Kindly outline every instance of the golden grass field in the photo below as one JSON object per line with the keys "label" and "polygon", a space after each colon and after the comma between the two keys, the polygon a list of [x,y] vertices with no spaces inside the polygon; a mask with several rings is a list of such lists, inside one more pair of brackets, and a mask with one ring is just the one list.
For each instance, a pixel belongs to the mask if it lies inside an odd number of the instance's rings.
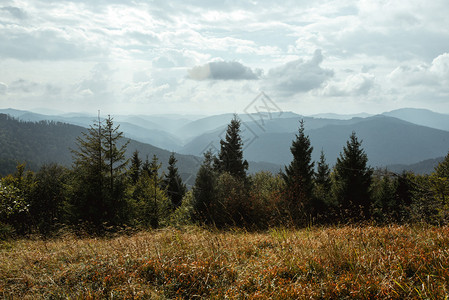
{"label": "golden grass field", "polygon": [[53,240],[25,239],[0,242],[0,296],[4,298],[22,298],[26,299],[47,298],[55,299],[62,298],[76,299],[123,298],[170,299],[174,298],[233,299],[300,299],[304,298],[341,299],[403,298],[444,299],[449,293],[449,227],[413,226],[389,226],[383,227],[361,226],[303,228],[299,230],[279,228],[260,233],[246,232],[242,230],[212,231],[194,227],[146,231],[106,238],[81,238],[68,235]]}

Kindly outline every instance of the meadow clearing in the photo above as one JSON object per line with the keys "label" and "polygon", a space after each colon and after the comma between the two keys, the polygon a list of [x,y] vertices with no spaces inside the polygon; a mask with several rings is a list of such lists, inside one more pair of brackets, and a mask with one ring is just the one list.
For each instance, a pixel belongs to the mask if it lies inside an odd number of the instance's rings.
{"label": "meadow clearing", "polygon": [[262,232],[248,232],[240,229],[223,231],[203,229],[199,227],[171,228],[105,237],[79,237],[69,234],[53,239],[46,240],[35,238],[0,241],[0,296],[4,298],[93,299],[103,298],[118,299],[124,298],[167,299],[179,298],[230,299],[292,299],[303,298],[342,299],[403,298],[443,299],[448,297],[449,271],[449,227],[395,225],[379,227],[365,226],[316,227],[300,229],[277,228]]}

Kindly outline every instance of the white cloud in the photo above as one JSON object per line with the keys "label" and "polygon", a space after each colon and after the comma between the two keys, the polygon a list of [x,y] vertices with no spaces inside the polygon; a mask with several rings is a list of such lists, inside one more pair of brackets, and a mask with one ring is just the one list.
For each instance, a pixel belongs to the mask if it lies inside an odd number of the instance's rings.
{"label": "white cloud", "polygon": [[396,67],[389,75],[390,79],[404,86],[432,86],[434,87],[439,85],[444,86],[449,82],[449,53],[444,53],[433,59],[431,64],[422,63],[417,65],[403,65]]}
{"label": "white cloud", "polygon": [[8,87],[5,83],[1,82],[0,83],[0,95],[2,95],[6,94],[7,89]]}
{"label": "white cloud", "polygon": [[357,74],[352,74],[347,77],[344,81],[340,82],[329,82],[323,89],[321,95],[326,96],[334,97],[351,96],[359,96],[366,95],[373,88],[375,81],[375,76],[371,74],[367,73],[361,73]]}
{"label": "white cloud", "polygon": [[[432,108],[432,103],[445,101],[448,95],[449,3],[444,0],[436,0],[424,3],[420,0],[402,1],[387,0],[377,1],[364,0],[356,2],[348,0],[299,1],[287,0],[281,3],[266,0],[242,2],[180,1],[170,2],[126,1],[122,0],[104,1],[78,1],[8,0],[0,4],[0,85],[3,106],[8,101],[15,103],[38,102],[43,108],[52,99],[61,99],[61,109],[67,107],[84,109],[86,103],[110,105],[119,111],[128,108],[129,103],[146,103],[150,105],[172,103],[189,108],[191,102],[207,104],[204,109],[215,111],[213,104],[224,112],[264,90],[272,97],[280,99],[294,111],[297,104],[311,109],[336,108],[319,104],[336,102],[334,98],[338,96],[339,107],[347,106],[357,110],[362,100],[366,110],[379,109],[379,103],[400,103],[406,106],[408,99],[421,98],[422,107]],[[90,72],[95,64],[109,67]],[[209,101],[210,95],[224,95]],[[314,49],[323,49],[324,57]],[[190,78],[197,80],[185,80],[190,69]]]}
{"label": "white cloud", "polygon": [[320,50],[316,50],[312,58],[308,60],[298,59],[294,61],[291,61],[279,67],[270,69],[265,80],[266,86],[275,93],[288,97],[302,92],[306,92],[321,87],[323,83],[333,76],[334,72],[329,69],[325,69],[319,66],[324,59]]}

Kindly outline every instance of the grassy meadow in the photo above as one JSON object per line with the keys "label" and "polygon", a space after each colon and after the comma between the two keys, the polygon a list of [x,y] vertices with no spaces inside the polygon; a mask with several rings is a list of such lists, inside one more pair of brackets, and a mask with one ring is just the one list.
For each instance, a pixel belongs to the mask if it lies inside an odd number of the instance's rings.
{"label": "grassy meadow", "polygon": [[445,299],[449,293],[449,227],[411,226],[395,226],[380,227],[366,226],[318,227],[298,230],[279,228],[257,233],[240,230],[212,231],[196,227],[174,228],[125,234],[104,238],[65,236],[50,240],[34,239],[13,240],[0,242],[0,297],[31,299],[41,298],[58,299],[138,298],[149,299],[199,298],[210,299],[295,299],[299,298],[326,299],[358,299],[387,298]]}

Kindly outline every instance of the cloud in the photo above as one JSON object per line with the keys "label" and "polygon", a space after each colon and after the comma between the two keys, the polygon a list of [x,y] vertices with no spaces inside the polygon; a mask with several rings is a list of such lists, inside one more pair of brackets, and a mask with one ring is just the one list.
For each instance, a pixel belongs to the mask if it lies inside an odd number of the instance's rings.
{"label": "cloud", "polygon": [[108,64],[104,63],[97,63],[92,69],[89,76],[83,80],[77,85],[76,90],[82,92],[81,94],[86,96],[99,94],[103,94],[109,91],[109,87],[111,80],[112,71]]}
{"label": "cloud", "polygon": [[15,58],[21,60],[60,60],[84,58],[103,52],[93,44],[87,45],[81,33],[69,32],[56,28],[23,28],[15,26],[13,27],[0,27],[0,57],[9,58]]}
{"label": "cloud", "polygon": [[1,82],[0,83],[0,95],[5,95],[8,87],[5,83]]}
{"label": "cloud", "polygon": [[435,58],[430,65],[425,63],[411,65],[413,64],[404,64],[394,69],[388,76],[393,81],[404,86],[446,86],[449,82],[449,53],[443,53]]}
{"label": "cloud", "polygon": [[342,82],[332,82],[327,84],[323,89],[321,95],[326,96],[334,97],[351,96],[357,96],[366,95],[373,88],[375,81],[375,76],[371,74],[367,73],[362,73],[358,74],[353,74],[349,76]]}
{"label": "cloud", "polygon": [[40,88],[38,83],[23,79],[17,79],[19,80],[14,81],[9,85],[8,90],[9,91],[15,93],[32,93],[36,92]]}
{"label": "cloud", "polygon": [[1,10],[9,12],[12,16],[18,19],[25,19],[26,17],[26,16],[25,12],[21,9],[17,7],[10,6],[6,6],[1,8],[0,9]]}
{"label": "cloud", "polygon": [[308,60],[298,59],[287,63],[281,66],[269,70],[268,75],[265,80],[268,87],[280,94],[286,96],[291,96],[298,93],[305,92],[318,88],[325,82],[334,75],[333,70],[321,68],[320,65],[323,60],[321,50],[316,50],[312,58]]}
{"label": "cloud", "polygon": [[260,71],[254,72],[251,68],[247,67],[242,64],[238,62],[232,61],[218,61],[214,62],[210,62],[206,64],[201,66],[197,66],[193,68],[188,71],[189,75],[188,78],[195,80],[253,80],[258,79],[260,75]]}

